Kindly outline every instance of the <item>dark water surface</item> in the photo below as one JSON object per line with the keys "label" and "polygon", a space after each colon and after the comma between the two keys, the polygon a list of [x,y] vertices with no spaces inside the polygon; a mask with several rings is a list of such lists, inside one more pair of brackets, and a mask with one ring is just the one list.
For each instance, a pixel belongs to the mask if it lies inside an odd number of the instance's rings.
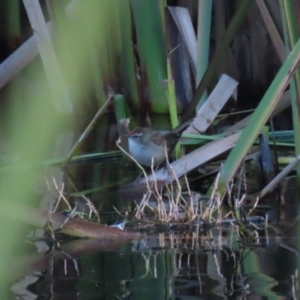
{"label": "dark water surface", "polygon": [[[274,199],[269,199],[262,204],[267,207],[268,227],[264,223],[256,224],[251,228],[255,237],[250,243],[241,243],[235,225],[218,226],[211,228],[204,228],[200,226],[157,226],[147,223],[130,223],[130,217],[126,229],[139,231],[144,235],[141,239],[125,243],[84,240],[74,240],[64,237],[56,236],[60,244],[51,244],[48,237],[45,241],[44,231],[38,229],[33,238],[32,229],[25,233],[21,243],[27,242],[26,252],[16,255],[14,262],[18,271],[10,285],[11,299],[149,299],[153,300],[166,299],[294,299],[300,296],[298,273],[300,244],[298,238],[299,225],[296,221],[299,213],[299,197],[294,183],[290,182],[286,190],[283,204]],[[127,161],[119,158],[103,162],[72,165],[64,173],[57,167],[48,167],[34,186],[34,191],[43,196],[37,207],[48,210],[57,200],[59,196],[56,186],[67,194],[85,190],[91,190],[87,195],[97,208],[101,208],[101,223],[109,225],[117,221],[122,221],[126,212],[131,212],[135,206],[134,201],[139,200],[140,196],[125,198],[117,192],[120,187],[135,178],[139,172]],[[65,157],[67,152],[57,149],[56,157]],[[80,198],[77,194],[69,198],[72,205]],[[106,130],[96,132],[103,141]],[[55,250],[49,250],[51,246],[57,246]],[[61,138],[67,142],[68,135]],[[92,187],[98,190],[91,191]]]}
{"label": "dark water surface", "polygon": [[[49,246],[41,239],[30,240],[35,246],[26,258],[19,258],[27,263],[23,273],[10,288],[15,299],[183,299],[295,299],[299,292],[298,286],[299,242],[297,233],[299,225],[295,222],[298,212],[296,190],[290,187],[285,196],[286,205],[269,204],[268,218],[272,221],[266,229],[264,224],[256,224],[256,238],[249,244],[243,244],[239,242],[236,229],[234,225],[205,229],[200,226],[170,227],[158,228],[154,225],[127,225],[143,233],[144,238],[123,244],[113,243],[93,243],[81,246],[80,241],[67,241],[63,238],[58,251],[48,252]],[[89,195],[90,199],[97,205],[102,207],[101,223],[109,224],[122,219],[114,210],[113,205],[122,213],[131,210],[132,202],[115,193],[117,186]],[[117,170],[109,173],[112,177],[106,180],[111,183],[113,177],[118,183],[120,162],[111,161],[107,165],[85,165],[86,181],[81,183],[81,189],[92,187],[96,170]],[[122,177],[125,173],[130,174],[131,165],[123,164],[125,171],[120,172]],[[103,184],[107,175],[103,177],[99,172],[97,181]],[[80,185],[75,175],[74,182]]]}

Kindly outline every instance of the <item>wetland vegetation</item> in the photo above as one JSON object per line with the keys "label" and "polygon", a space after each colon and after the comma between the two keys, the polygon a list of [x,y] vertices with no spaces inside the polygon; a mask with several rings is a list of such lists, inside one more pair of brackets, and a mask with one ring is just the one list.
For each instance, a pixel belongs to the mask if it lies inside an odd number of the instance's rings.
{"label": "wetland vegetation", "polygon": [[1,170],[0,190],[2,241],[0,245],[2,299],[130,299],[199,299],[297,299],[299,295],[298,261],[299,255],[298,225],[299,198],[298,194],[300,141],[299,123],[300,43],[299,1],[271,0],[189,0],[97,0],[93,1],[7,0],[0,4],[1,25],[0,35],[3,46],[0,53],[0,146]]}

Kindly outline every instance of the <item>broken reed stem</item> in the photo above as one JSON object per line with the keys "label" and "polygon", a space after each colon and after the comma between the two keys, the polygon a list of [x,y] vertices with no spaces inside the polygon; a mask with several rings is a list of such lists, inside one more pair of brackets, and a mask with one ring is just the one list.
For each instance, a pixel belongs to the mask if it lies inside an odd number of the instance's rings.
{"label": "broken reed stem", "polygon": [[[52,178],[54,186],[57,191],[59,195],[58,199],[55,204],[54,209],[53,207],[52,212],[56,212],[60,203],[62,199],[71,213],[70,214],[71,217],[75,216],[77,205],[76,203],[73,209],[72,208],[72,207],[67,199],[64,195],[63,193],[64,191],[64,183],[62,183],[62,186],[60,190],[59,188],[54,177]],[[86,202],[89,209],[89,219],[93,218],[92,217],[93,212],[94,213],[99,223],[100,223],[100,218],[99,214],[94,205],[85,195],[81,196],[85,201]],[[49,190],[50,188],[46,179]],[[77,215],[80,215],[80,213],[77,213]],[[73,211],[73,215],[72,213]]]}
{"label": "broken reed stem", "polygon": [[213,192],[212,190],[211,196],[206,209],[203,215],[203,219],[208,218],[208,222],[211,222],[212,216],[212,214],[215,209],[214,202],[215,204],[215,199],[217,192],[218,188],[218,184],[220,173],[218,173],[217,177],[214,183]]}
{"label": "broken reed stem", "polygon": [[163,204],[162,192],[163,191],[159,192],[157,184],[157,180],[155,175],[154,164],[154,160],[152,157],[151,166],[151,170],[153,178],[154,186],[155,190],[154,188],[155,193],[154,193],[150,190],[148,190],[148,193],[154,195],[157,201],[158,206],[157,207],[158,217],[159,215],[158,219],[162,221],[167,221],[167,214],[164,203]]}
{"label": "broken reed stem", "polygon": [[[156,175],[154,168],[154,161],[152,160],[151,166],[151,170],[152,176],[154,180],[152,180],[153,184],[151,189],[147,175],[143,167],[125,150],[120,146],[120,137],[116,143],[120,150],[137,164],[137,166],[141,169],[146,180],[147,189],[147,193],[142,197],[141,203],[137,204],[137,209],[135,215],[136,219],[141,219],[144,215],[144,208],[149,207],[151,211],[156,211],[157,213],[156,217],[159,221],[164,222],[174,221],[179,221],[183,218],[180,215],[179,206],[185,211],[185,220],[187,216],[189,220],[195,219],[194,210],[192,207],[193,203],[193,196],[189,188],[188,182],[186,177],[186,183],[188,187],[189,192],[188,192],[190,199],[188,205],[182,194],[182,188],[179,180],[169,162],[167,154],[167,150],[165,146],[166,164],[168,170],[175,179],[176,183],[176,188],[174,188],[173,184],[166,186],[169,209],[167,209],[167,205],[164,201],[163,195],[163,191],[158,187]],[[152,195],[157,201],[157,206],[155,210],[147,203]],[[184,205],[179,202],[183,199]]]}
{"label": "broken reed stem", "polygon": [[92,217],[93,212],[97,218],[97,219],[100,224],[100,216],[94,205],[90,200],[89,198],[83,195],[82,196],[82,197],[85,201],[86,202],[88,207],[89,207],[89,219],[93,218]]}
{"label": "broken reed stem", "polygon": [[[221,224],[224,219],[222,204],[224,198],[218,193],[218,186],[220,174],[219,172],[214,183],[213,191],[207,205],[206,209],[202,213],[202,206],[198,203],[190,189],[187,177],[185,175],[185,181],[187,188],[189,200],[185,199],[182,194],[182,186],[172,167],[169,163],[166,147],[166,168],[174,180],[173,184],[167,185],[165,186],[167,194],[166,200],[164,198],[162,189],[158,187],[158,182],[156,177],[156,173],[154,169],[154,162],[152,158],[151,166],[152,180],[153,183],[150,188],[149,178],[144,169],[131,155],[120,146],[120,137],[116,143],[120,150],[131,159],[132,159],[141,170],[145,178],[147,190],[139,204],[136,203],[137,206],[135,216],[138,219],[143,219],[145,215],[144,212],[147,206],[154,214],[154,218],[162,222],[179,221],[192,221],[198,216],[210,223],[216,222],[217,224]],[[246,187],[245,170],[244,168],[241,169],[240,180],[236,186],[233,181],[227,187],[228,197],[233,201],[228,201],[231,208],[230,214],[232,214],[235,221],[240,222],[240,207],[245,204],[246,194],[242,194],[242,186]],[[157,201],[156,207],[148,203],[152,195]],[[237,191],[239,195],[235,196],[233,192],[237,186]],[[196,202],[196,208],[193,207]],[[252,209],[248,215],[253,211]]]}
{"label": "broken reed stem", "polygon": [[53,212],[56,212],[57,209],[59,204],[60,204],[62,198],[63,202],[64,201],[68,208],[69,209],[71,210],[72,208],[68,201],[63,194],[64,188],[64,183],[62,183],[62,185],[61,189],[59,189],[55,179],[54,177],[52,178],[54,186],[58,192],[59,193],[59,197],[56,203],[54,209],[53,207]]}

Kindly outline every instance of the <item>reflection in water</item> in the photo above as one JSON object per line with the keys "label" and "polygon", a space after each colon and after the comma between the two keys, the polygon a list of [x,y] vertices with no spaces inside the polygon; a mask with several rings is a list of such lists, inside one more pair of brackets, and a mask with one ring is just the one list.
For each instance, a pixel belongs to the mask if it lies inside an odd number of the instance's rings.
{"label": "reflection in water", "polygon": [[62,250],[40,255],[40,261],[34,263],[36,280],[26,288],[33,294],[44,295],[45,299],[163,299],[235,299],[270,299],[274,297],[291,295],[297,291],[295,283],[296,277],[297,260],[295,252],[283,247],[285,243],[280,237],[268,237],[268,242],[265,241],[266,235],[261,234],[252,245],[243,245],[237,242],[237,235],[233,228],[227,228],[214,228],[206,232],[196,228],[192,230],[183,232],[153,232],[145,235],[144,239],[121,245],[88,240],[86,245],[76,241],[60,246]]}
{"label": "reflection in water", "polygon": [[[292,189],[291,196],[285,195],[287,205],[279,207],[271,199],[268,215],[272,222],[268,227],[263,224],[254,224],[251,230],[255,233],[256,239],[242,243],[234,223],[222,227],[206,228],[197,225],[174,228],[170,226],[159,228],[150,223],[130,224],[131,229],[137,230],[143,228],[144,239],[124,244],[109,241],[73,241],[66,243],[65,239],[58,249],[38,254],[33,250],[29,256],[15,258],[14,263],[18,268],[18,280],[11,289],[17,299],[183,299],[270,299],[274,298],[289,299],[298,293],[298,263],[299,251],[297,235],[298,224],[291,225],[297,217],[296,198]],[[140,199],[132,197],[128,200],[122,199],[116,192],[125,181],[130,182],[137,176],[138,172],[127,160],[112,160],[95,164],[71,165],[65,174],[64,183],[64,192],[68,191],[69,200],[75,199],[78,207],[79,191],[87,190],[87,195],[97,209],[101,208],[101,224],[111,224],[118,220],[124,219],[125,212],[132,212],[135,206],[134,201]],[[58,197],[51,190],[52,200]],[[53,182],[52,178],[47,178],[48,185]],[[63,184],[57,182],[60,191]]]}

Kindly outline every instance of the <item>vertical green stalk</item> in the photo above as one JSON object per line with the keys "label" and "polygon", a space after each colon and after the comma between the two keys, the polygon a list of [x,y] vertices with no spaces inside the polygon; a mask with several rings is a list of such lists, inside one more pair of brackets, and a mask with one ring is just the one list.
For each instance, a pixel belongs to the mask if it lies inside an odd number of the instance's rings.
{"label": "vertical green stalk", "polygon": [[114,106],[115,115],[117,120],[118,121],[124,118],[130,118],[130,124],[132,127],[136,127],[136,124],[128,106],[125,100],[123,95],[119,94],[117,94],[113,96]]}
{"label": "vertical green stalk", "polygon": [[143,86],[141,86],[143,95],[147,95],[145,101],[150,99],[152,106],[152,111],[157,113],[168,112],[168,105],[165,91],[166,87],[165,87],[167,76],[167,68],[166,49],[161,14],[161,0],[130,0],[135,24],[138,50],[141,66],[141,73]]}
{"label": "vertical green stalk", "polygon": [[88,50],[90,54],[89,56],[92,74],[91,75],[92,77],[95,94],[97,101],[98,105],[101,106],[104,104],[106,98],[104,89],[103,85],[103,81],[101,72],[101,68],[99,66],[99,58],[96,52],[96,50],[95,45],[91,44]]}
{"label": "vertical green stalk", "polygon": [[[297,24],[296,13],[295,15],[296,8],[293,1],[289,1],[281,0],[280,5],[282,17],[282,21],[284,32],[284,36],[287,53],[294,47],[298,39],[299,35]],[[295,73],[294,77],[290,84],[291,90],[291,99],[293,119],[295,145],[296,156],[300,155],[300,69],[298,68]],[[298,165],[297,168],[298,181],[300,181],[300,165]]]}
{"label": "vertical green stalk", "polygon": [[171,62],[169,56],[167,60],[168,79],[167,96],[169,107],[169,111],[171,122],[172,128],[174,128],[178,125],[177,106],[175,87],[174,79],[173,79],[171,67]]}
{"label": "vertical green stalk", "polygon": [[124,95],[117,94],[113,96],[114,106],[115,115],[117,120],[118,121],[127,117],[126,111],[126,107],[125,100],[123,96]]}
{"label": "vertical green stalk", "polygon": [[139,96],[138,94],[137,83],[135,65],[132,36],[132,24],[130,10],[129,0],[119,0],[119,9],[120,27],[121,37],[120,35],[121,43],[121,68],[122,78],[124,81],[124,85],[126,93],[126,96],[128,96],[128,100],[136,107],[139,103]]}
{"label": "vertical green stalk", "polygon": [[[106,26],[107,35],[107,45],[108,55],[110,62],[111,70],[118,70],[119,68],[119,63],[118,59],[119,57],[121,46],[121,30],[119,13],[119,9],[120,9],[118,1],[112,1],[106,0],[107,15],[104,16],[104,17],[106,21],[104,25]],[[108,27],[107,24],[111,24]]]}
{"label": "vertical green stalk", "polygon": [[[172,128],[175,128],[178,124],[177,104],[177,100],[176,96],[174,79],[173,79],[171,67],[171,62],[170,57],[168,57],[167,62],[168,79],[167,96],[169,106],[169,110]],[[180,148],[179,144],[178,144],[175,149],[175,155],[177,159],[180,155]]]}
{"label": "vertical green stalk", "polygon": [[[206,71],[208,66],[209,56],[210,34],[211,24],[212,4],[212,0],[206,0],[204,1],[198,1],[198,17],[197,40],[197,59],[196,74],[197,72],[196,85],[198,86],[201,80]],[[199,101],[198,107],[200,107],[206,99],[207,97],[206,91],[201,98],[200,103]]]}

